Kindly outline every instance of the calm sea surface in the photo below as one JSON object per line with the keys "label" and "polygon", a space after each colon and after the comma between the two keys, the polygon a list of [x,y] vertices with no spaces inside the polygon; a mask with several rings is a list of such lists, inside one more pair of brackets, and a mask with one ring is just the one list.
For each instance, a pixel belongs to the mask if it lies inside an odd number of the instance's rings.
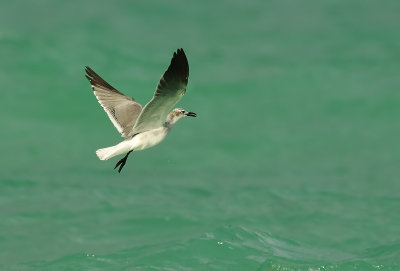
{"label": "calm sea surface", "polygon": [[[400,270],[400,4],[399,0],[211,1],[19,1],[2,0],[0,4],[0,147],[0,270],[232,270],[245,271]],[[151,98],[160,77],[169,64],[173,51],[184,47],[190,66],[190,77],[186,95],[177,106],[197,113],[199,117],[181,120],[162,144],[147,151],[132,153],[121,175],[112,169],[118,158],[105,162],[97,160],[95,149],[119,143],[121,138],[97,102],[84,75],[84,66],[89,65],[117,89],[144,104]]]}

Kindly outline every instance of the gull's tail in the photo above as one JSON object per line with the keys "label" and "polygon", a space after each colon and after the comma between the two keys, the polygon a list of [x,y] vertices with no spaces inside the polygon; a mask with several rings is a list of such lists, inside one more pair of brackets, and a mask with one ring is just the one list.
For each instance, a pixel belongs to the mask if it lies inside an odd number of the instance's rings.
{"label": "gull's tail", "polygon": [[131,150],[131,144],[128,143],[130,142],[124,141],[114,146],[109,147],[100,149],[99,148],[96,152],[96,154],[100,160],[107,160],[115,156],[126,153]]}

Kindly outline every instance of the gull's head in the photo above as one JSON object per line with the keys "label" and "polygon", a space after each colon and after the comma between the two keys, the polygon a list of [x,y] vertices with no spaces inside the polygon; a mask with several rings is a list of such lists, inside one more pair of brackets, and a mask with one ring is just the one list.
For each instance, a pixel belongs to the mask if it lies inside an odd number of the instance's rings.
{"label": "gull's head", "polygon": [[194,117],[198,116],[193,112],[189,112],[181,108],[177,108],[173,110],[172,110],[167,117],[167,120],[166,120],[169,124],[173,124],[177,122],[180,119],[187,116]]}

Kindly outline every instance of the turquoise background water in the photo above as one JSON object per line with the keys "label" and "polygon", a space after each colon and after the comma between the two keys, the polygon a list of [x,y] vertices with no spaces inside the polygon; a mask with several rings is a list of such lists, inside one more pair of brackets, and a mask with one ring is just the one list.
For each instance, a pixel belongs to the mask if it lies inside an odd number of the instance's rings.
{"label": "turquoise background water", "polygon": [[[399,145],[400,63],[400,2],[355,0],[257,1],[18,1],[1,0],[0,7],[1,162],[0,185],[0,270],[382,270],[400,270],[400,149]],[[84,75],[84,66],[89,65],[117,89],[145,104],[151,97],[160,77],[167,67],[174,50],[181,47],[186,51],[190,67],[189,83],[186,95],[178,105],[198,114],[197,119],[187,118],[179,122],[164,142],[156,147],[132,154],[121,175],[112,169],[118,158],[102,163],[95,155],[96,149],[118,143],[121,138],[98,104]]]}

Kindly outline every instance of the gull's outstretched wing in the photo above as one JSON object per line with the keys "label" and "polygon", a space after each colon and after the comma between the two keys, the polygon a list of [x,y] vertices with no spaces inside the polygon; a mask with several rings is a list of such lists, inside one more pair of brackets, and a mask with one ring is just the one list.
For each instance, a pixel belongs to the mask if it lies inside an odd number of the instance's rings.
{"label": "gull's outstretched wing", "polygon": [[142,132],[160,127],[164,124],[167,116],[173,107],[182,97],[185,94],[188,81],[189,71],[189,67],[187,59],[183,49],[178,49],[173,55],[170,65],[160,80],[157,87],[154,95],[150,102],[146,104],[138,118],[136,123],[131,131],[130,136]]}
{"label": "gull's outstretched wing", "polygon": [[137,119],[140,114],[142,110],[142,106],[132,98],[126,96],[120,92],[110,85],[97,74],[88,66],[85,70],[87,74],[86,77],[90,82],[95,95],[98,101],[105,111],[115,127],[122,136],[126,138],[131,131],[135,124]]}

